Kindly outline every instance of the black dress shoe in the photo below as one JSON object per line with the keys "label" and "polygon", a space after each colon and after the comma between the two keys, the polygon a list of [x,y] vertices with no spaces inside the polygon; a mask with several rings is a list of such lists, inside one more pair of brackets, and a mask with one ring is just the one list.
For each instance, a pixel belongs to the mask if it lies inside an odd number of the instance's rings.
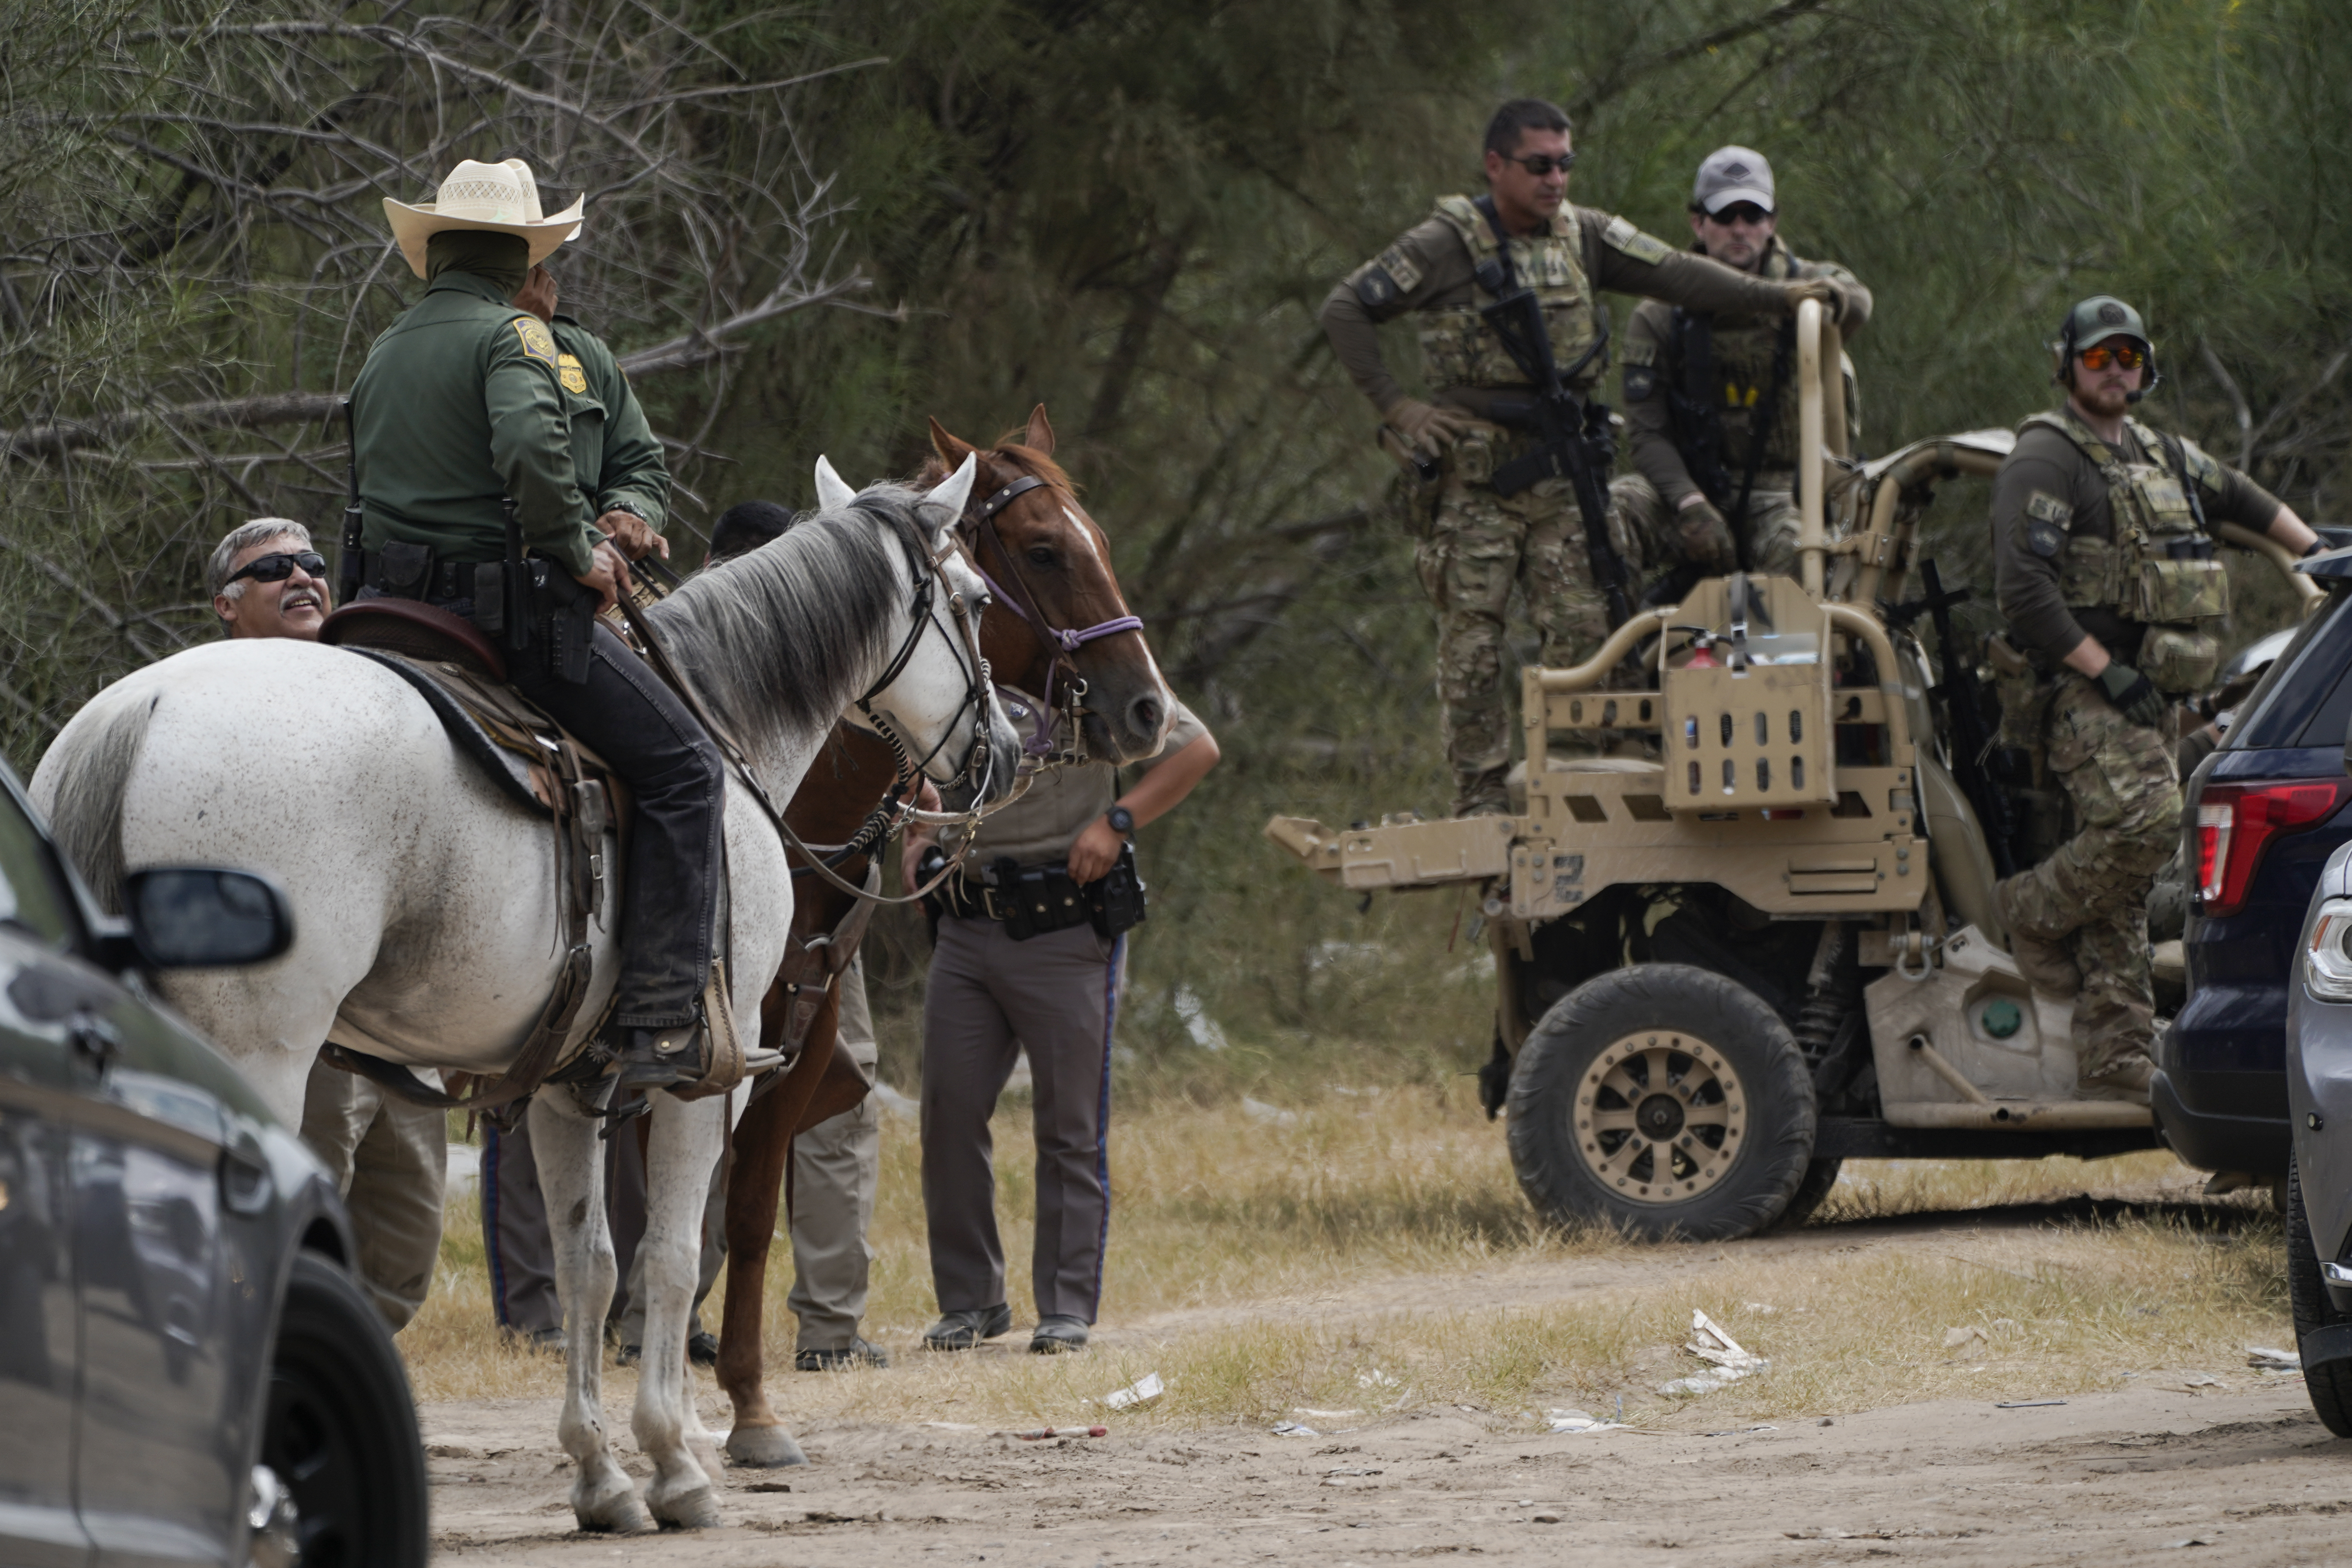
{"label": "black dress shoe", "polygon": [[942,1313],[940,1320],[923,1334],[921,1342],[925,1349],[936,1351],[959,1351],[973,1349],[984,1341],[1006,1333],[1013,1325],[1008,1304],[1001,1303],[987,1308],[961,1310]]}
{"label": "black dress shoe", "polygon": [[719,1338],[706,1330],[693,1333],[688,1337],[686,1347],[688,1359],[693,1364],[714,1368],[719,1359],[720,1347]]}
{"label": "black dress shoe", "polygon": [[865,1368],[887,1369],[890,1364],[887,1352],[860,1337],[854,1337],[849,1346],[835,1348],[810,1348],[799,1350],[794,1356],[794,1369],[804,1372],[845,1371]]}
{"label": "black dress shoe", "polygon": [[1028,1348],[1031,1352],[1044,1354],[1064,1353],[1083,1350],[1088,1342],[1089,1327],[1082,1319],[1068,1315],[1046,1315],[1040,1318]]}

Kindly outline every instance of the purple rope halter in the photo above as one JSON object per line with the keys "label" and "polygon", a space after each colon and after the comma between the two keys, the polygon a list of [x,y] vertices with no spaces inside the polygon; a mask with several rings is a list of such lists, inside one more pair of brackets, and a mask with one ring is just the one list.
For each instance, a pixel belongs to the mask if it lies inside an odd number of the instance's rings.
{"label": "purple rope halter", "polygon": [[[1057,649],[1050,655],[1038,711],[1036,734],[1024,746],[1024,755],[1043,758],[1052,751],[1054,676],[1066,656],[1073,655],[1088,642],[1130,631],[1141,633],[1145,623],[1130,613],[1076,631],[1048,626],[1023,603],[1024,596],[1008,593],[976,558],[975,566],[991,591]],[[979,506],[975,519],[976,531],[985,531],[1018,578],[1011,552],[995,531],[993,518],[1014,500],[1031,490],[1046,487],[1046,480],[1024,474],[993,494]]]}

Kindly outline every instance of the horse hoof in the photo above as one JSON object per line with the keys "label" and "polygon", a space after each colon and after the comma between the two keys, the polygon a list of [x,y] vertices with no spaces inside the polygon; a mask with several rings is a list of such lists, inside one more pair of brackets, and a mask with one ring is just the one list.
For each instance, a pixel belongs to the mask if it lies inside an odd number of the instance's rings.
{"label": "horse hoof", "polygon": [[723,1521],[711,1488],[705,1486],[685,1493],[673,1500],[654,1506],[664,1528],[698,1530],[721,1527]]}
{"label": "horse hoof", "polygon": [[657,1529],[633,1488],[624,1488],[585,1503],[574,1502],[576,1522],[583,1532],[635,1535],[652,1533]]}
{"label": "horse hoof", "polygon": [[808,1458],[792,1436],[782,1426],[745,1426],[738,1424],[730,1434],[724,1448],[733,1465],[747,1468],[783,1468],[807,1465]]}

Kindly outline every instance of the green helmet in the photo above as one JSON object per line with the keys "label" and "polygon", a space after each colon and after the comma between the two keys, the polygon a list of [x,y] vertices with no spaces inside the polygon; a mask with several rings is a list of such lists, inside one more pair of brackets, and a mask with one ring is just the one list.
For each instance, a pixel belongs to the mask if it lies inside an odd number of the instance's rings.
{"label": "green helmet", "polygon": [[2114,336],[2130,336],[2147,345],[2152,356],[2156,349],[2140,315],[2134,308],[2113,296],[2093,296],[2075,304],[2061,322],[2058,339],[2050,345],[2060,356],[2061,371],[2075,353]]}

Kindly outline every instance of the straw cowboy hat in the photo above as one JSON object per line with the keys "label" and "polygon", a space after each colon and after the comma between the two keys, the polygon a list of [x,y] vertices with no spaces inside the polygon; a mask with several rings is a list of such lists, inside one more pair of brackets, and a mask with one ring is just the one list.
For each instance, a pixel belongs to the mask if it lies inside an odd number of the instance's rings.
{"label": "straw cowboy hat", "polygon": [[551,216],[543,216],[535,178],[526,161],[516,157],[497,164],[462,160],[439,185],[435,201],[409,205],[386,197],[383,203],[392,231],[416,276],[425,279],[427,239],[433,233],[449,230],[478,230],[516,235],[529,242],[530,263],[540,263],[580,231],[584,198]]}

